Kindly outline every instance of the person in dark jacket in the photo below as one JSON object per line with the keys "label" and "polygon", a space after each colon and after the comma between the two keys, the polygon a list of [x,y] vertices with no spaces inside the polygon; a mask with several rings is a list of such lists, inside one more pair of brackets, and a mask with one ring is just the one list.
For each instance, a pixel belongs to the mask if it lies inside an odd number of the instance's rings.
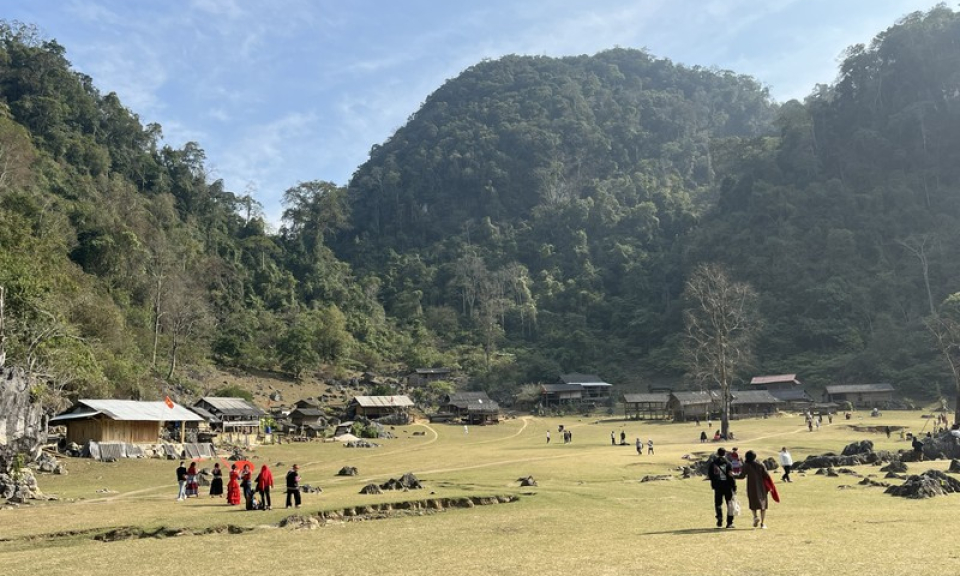
{"label": "person in dark jacket", "polygon": [[295,463],[286,475],[286,508],[290,508],[292,500],[295,504],[296,508],[300,508],[301,503],[299,466]]}
{"label": "person in dark jacket", "polygon": [[757,454],[751,450],[746,453],[742,470],[735,478],[746,479],[746,484],[749,507],[753,515],[753,528],[767,529],[765,520],[768,503],[768,488],[769,474],[763,464],[757,461]]}
{"label": "person in dark jacket", "polygon": [[184,461],[181,461],[179,466],[176,470],[176,474],[179,488],[177,501],[185,500],[186,496],[187,472]]}
{"label": "person in dark jacket", "polygon": [[713,458],[708,462],[708,475],[714,494],[714,501],[717,529],[724,526],[723,519],[726,514],[726,528],[730,529],[734,528],[734,517],[729,512],[729,505],[735,490],[736,482],[732,472],[731,465],[727,459],[725,449],[721,447]]}

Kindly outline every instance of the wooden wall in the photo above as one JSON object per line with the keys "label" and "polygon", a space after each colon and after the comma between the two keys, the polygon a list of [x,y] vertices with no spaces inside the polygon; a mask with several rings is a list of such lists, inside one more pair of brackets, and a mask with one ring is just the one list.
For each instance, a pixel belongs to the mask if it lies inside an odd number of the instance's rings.
{"label": "wooden wall", "polygon": [[160,423],[148,421],[117,421],[106,419],[93,419],[89,420],[75,420],[67,423],[67,440],[81,445],[91,440],[99,442],[152,443],[158,442],[160,431]]}

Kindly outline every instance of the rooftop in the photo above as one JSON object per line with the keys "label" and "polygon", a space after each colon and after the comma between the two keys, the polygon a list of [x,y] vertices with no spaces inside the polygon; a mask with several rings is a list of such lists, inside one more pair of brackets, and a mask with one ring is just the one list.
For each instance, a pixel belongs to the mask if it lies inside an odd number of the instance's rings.
{"label": "rooftop", "polygon": [[103,399],[80,399],[77,404],[65,412],[51,419],[50,422],[87,418],[102,415],[113,420],[122,421],[154,421],[158,422],[175,421],[204,421],[202,417],[188,409],[174,402],[172,408],[162,401],[146,402],[142,401]]}

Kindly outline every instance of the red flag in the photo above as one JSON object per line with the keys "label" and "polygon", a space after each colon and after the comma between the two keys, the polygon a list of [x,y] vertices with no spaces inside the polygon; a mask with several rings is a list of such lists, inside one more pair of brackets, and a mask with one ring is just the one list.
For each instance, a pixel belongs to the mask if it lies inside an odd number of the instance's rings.
{"label": "red flag", "polygon": [[174,403],[170,398],[169,396],[166,396],[164,401],[168,408],[173,409],[174,407]]}

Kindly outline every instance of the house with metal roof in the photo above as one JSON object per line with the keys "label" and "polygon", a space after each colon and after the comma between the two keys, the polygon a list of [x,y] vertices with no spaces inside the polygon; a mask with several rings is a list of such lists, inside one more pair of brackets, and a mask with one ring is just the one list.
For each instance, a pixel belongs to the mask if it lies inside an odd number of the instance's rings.
{"label": "house with metal roof", "polygon": [[794,389],[801,386],[800,382],[797,378],[796,374],[783,374],[779,375],[770,375],[753,377],[750,382],[750,387],[755,389],[772,391],[777,390],[785,390]]}
{"label": "house with metal roof", "polygon": [[372,419],[376,419],[395,414],[409,414],[409,410],[415,405],[407,395],[395,395],[393,396],[355,396],[348,404],[346,408],[347,420],[362,416]]}
{"label": "house with metal roof", "polygon": [[560,379],[563,384],[571,385],[578,384],[583,388],[582,400],[598,403],[602,403],[608,401],[611,395],[612,385],[602,380],[599,376],[592,374],[586,374],[573,373],[560,375]]}
{"label": "house with metal roof", "polygon": [[483,424],[498,423],[500,412],[498,403],[489,398],[486,392],[459,392],[448,394],[444,398],[440,408],[441,412],[451,414],[465,423],[472,424]]}
{"label": "house with metal roof", "polygon": [[791,389],[770,390],[769,392],[781,402],[781,407],[794,410],[803,410],[811,407],[815,401],[805,390],[801,388]]}
{"label": "house with metal roof", "polygon": [[841,405],[846,402],[857,408],[884,408],[894,401],[894,387],[888,383],[871,384],[829,385],[825,387],[824,398],[825,402],[831,402]]}
{"label": "house with metal roof", "polygon": [[261,409],[243,398],[235,397],[203,397],[193,404],[193,409],[198,409],[212,415],[213,419],[210,423],[212,428],[229,435],[236,434],[258,434],[260,429],[260,420],[266,413]]}
{"label": "house with metal roof", "polygon": [[738,390],[736,391],[731,391],[730,409],[732,414],[741,417],[767,415],[775,413],[782,404],[780,400],[769,391],[765,390]]}
{"label": "house with metal roof", "polygon": [[408,381],[412,385],[422,385],[432,381],[447,380],[452,376],[453,368],[439,367],[437,368],[417,368],[407,377]]}
{"label": "house with metal roof", "polygon": [[50,424],[65,426],[67,430],[66,441],[83,445],[90,441],[101,442],[119,442],[133,444],[156,443],[160,438],[161,430],[164,424],[170,422],[181,422],[180,430],[184,429],[183,423],[199,421],[203,418],[177,403],[135,401],[131,400],[115,400],[81,399],[68,410],[50,419]]}
{"label": "house with metal roof", "polygon": [[639,419],[661,419],[668,418],[670,414],[667,408],[670,396],[668,392],[658,392],[654,393],[631,393],[623,394],[624,411],[625,417]]}
{"label": "house with metal roof", "polygon": [[540,384],[541,405],[546,406],[558,406],[564,404],[580,403],[583,399],[584,389],[580,384]]}
{"label": "house with metal roof", "polygon": [[691,420],[695,418],[708,419],[710,415],[720,411],[720,392],[710,390],[708,391],[675,391],[671,393],[668,402],[667,409],[673,416],[674,420],[679,421]]}

